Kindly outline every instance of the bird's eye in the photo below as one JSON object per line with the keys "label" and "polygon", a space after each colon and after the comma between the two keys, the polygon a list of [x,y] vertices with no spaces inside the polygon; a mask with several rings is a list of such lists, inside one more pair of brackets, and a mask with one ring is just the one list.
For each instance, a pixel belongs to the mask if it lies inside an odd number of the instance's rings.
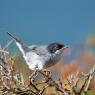
{"label": "bird's eye", "polygon": [[55,48],[53,49],[58,50],[58,46],[57,45],[53,47]]}
{"label": "bird's eye", "polygon": [[52,43],[54,44],[50,44],[48,47],[48,49],[51,53],[55,53],[58,49],[59,50],[63,47],[65,46],[57,43]]}
{"label": "bird's eye", "polygon": [[56,45],[51,48],[51,52],[54,53],[59,49],[57,45]]}

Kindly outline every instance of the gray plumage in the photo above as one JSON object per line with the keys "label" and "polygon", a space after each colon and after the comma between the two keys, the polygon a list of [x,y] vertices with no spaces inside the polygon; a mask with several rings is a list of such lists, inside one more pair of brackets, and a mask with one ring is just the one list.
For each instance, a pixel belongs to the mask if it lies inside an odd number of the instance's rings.
{"label": "gray plumage", "polygon": [[39,69],[39,70],[47,68],[57,63],[58,63],[58,62],[61,58],[63,54],[64,49],[67,48],[66,46],[58,43],[53,43],[49,45],[36,45],[28,46],[23,43],[18,39],[10,33],[8,31],[7,34],[13,38],[15,40],[16,44],[20,50],[27,64],[31,70]]}

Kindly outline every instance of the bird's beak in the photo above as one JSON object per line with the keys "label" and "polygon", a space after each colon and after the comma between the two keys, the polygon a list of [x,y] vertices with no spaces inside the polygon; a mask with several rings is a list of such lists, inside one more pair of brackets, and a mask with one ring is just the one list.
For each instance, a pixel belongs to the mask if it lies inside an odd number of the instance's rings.
{"label": "bird's beak", "polygon": [[67,46],[62,47],[60,50],[60,52],[62,52],[66,49],[70,47],[66,45]]}
{"label": "bird's beak", "polygon": [[69,46],[67,45],[62,48],[65,49],[69,48]]}
{"label": "bird's beak", "polygon": [[68,48],[70,47],[66,45],[66,46],[63,47],[55,53],[59,54],[64,52],[63,51]]}

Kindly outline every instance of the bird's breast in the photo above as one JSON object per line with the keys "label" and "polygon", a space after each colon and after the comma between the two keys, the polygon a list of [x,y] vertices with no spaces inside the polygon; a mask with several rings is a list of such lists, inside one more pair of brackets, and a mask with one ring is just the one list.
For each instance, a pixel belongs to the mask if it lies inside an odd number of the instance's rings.
{"label": "bird's breast", "polygon": [[57,63],[59,59],[59,57],[52,56],[52,55],[47,53],[43,54],[42,53],[38,54],[34,52],[30,52],[28,53],[27,53],[24,57],[26,61],[27,64],[31,70],[35,70],[35,68],[39,69],[39,70],[47,68]]}

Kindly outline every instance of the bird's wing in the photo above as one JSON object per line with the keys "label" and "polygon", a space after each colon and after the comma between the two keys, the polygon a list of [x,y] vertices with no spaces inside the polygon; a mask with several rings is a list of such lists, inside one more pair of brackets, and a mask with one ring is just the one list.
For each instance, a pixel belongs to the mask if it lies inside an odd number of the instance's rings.
{"label": "bird's wing", "polygon": [[37,45],[33,45],[29,46],[30,49],[34,49],[32,48],[37,47]]}
{"label": "bird's wing", "polygon": [[21,42],[23,41],[21,41],[16,37],[9,32],[6,32],[7,34],[15,40],[16,44],[24,56],[26,53],[26,52],[30,50],[30,48],[26,45],[23,43]]}

